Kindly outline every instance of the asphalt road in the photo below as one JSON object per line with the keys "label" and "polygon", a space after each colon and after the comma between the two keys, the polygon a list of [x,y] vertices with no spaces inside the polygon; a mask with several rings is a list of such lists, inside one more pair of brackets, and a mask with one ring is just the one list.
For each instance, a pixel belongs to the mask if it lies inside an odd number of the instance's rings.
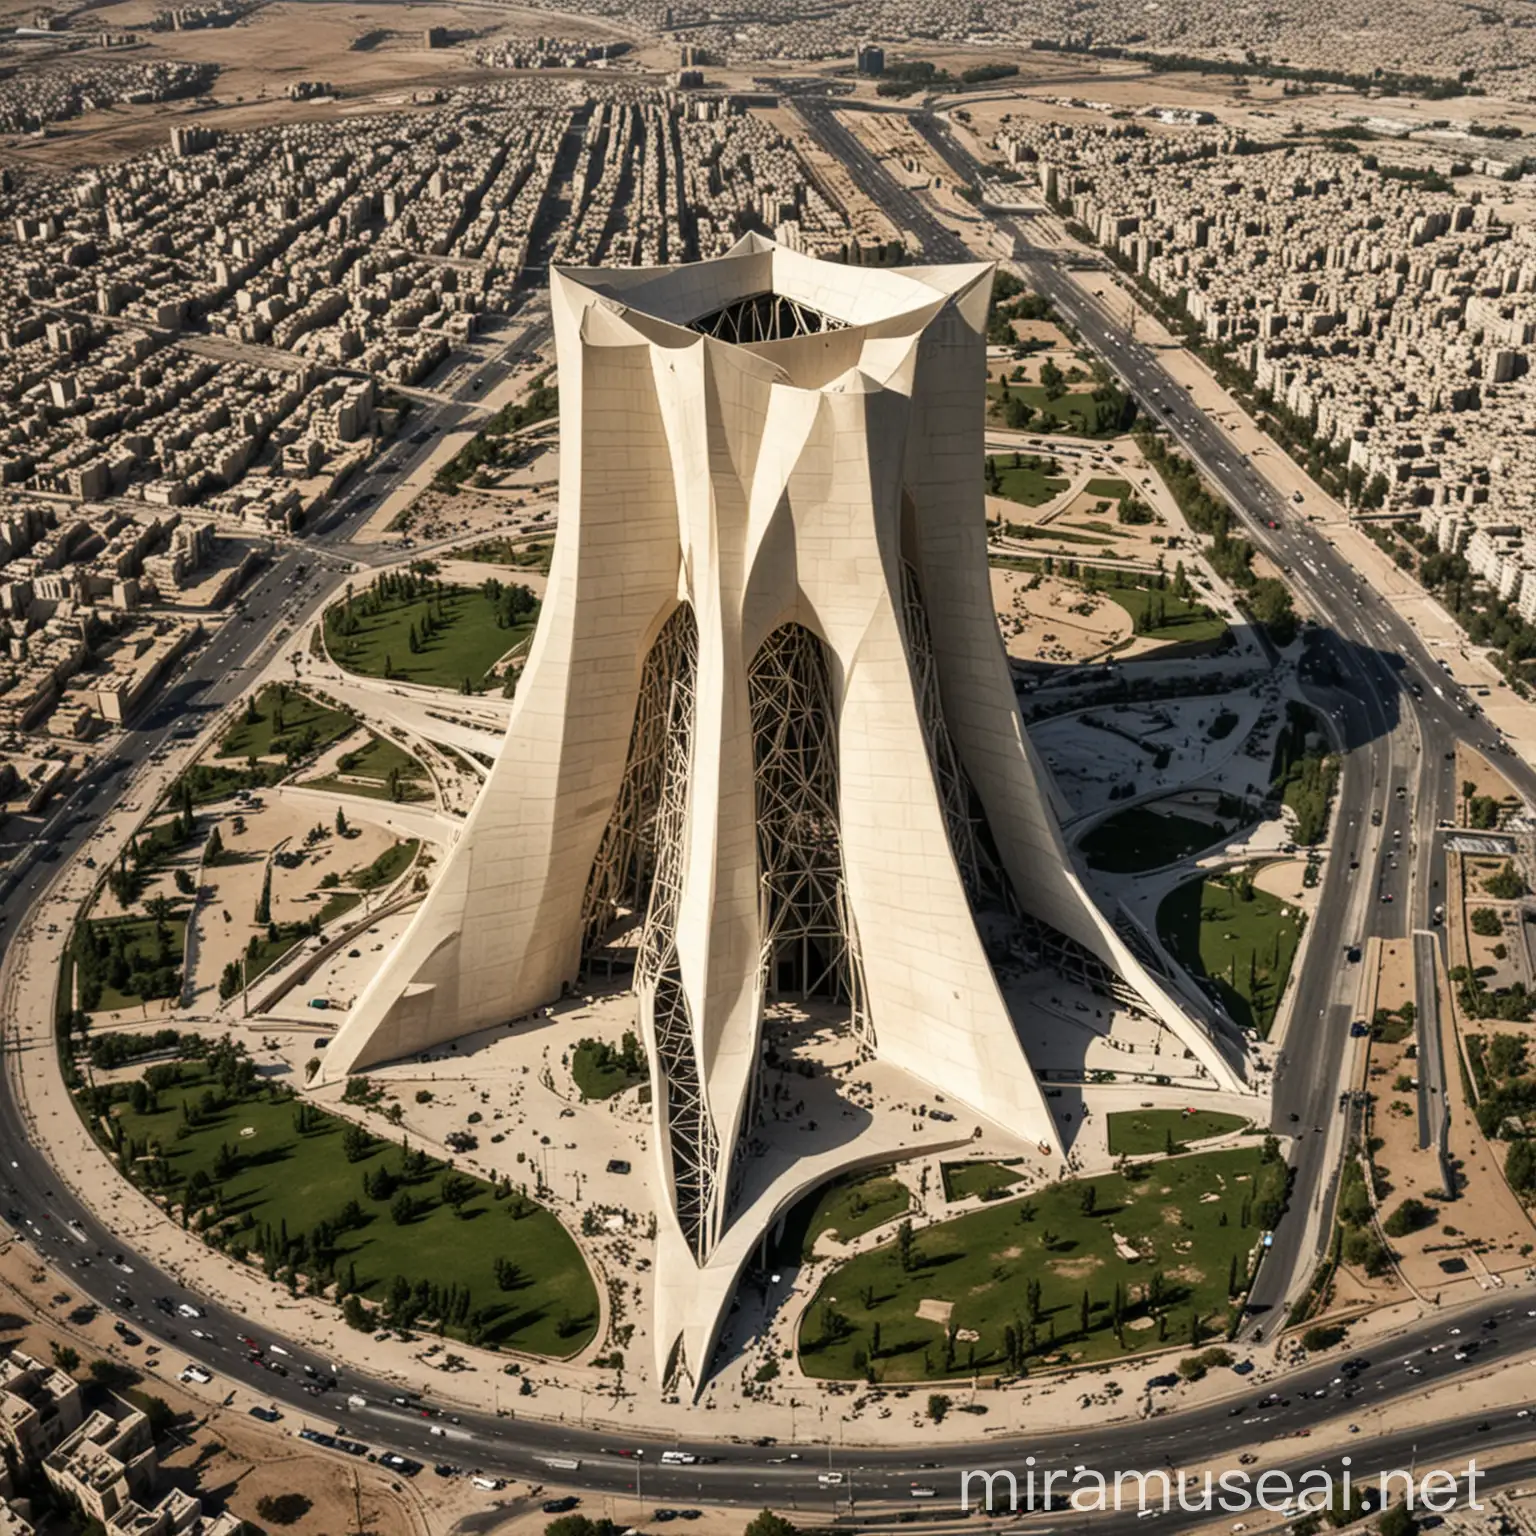
{"label": "asphalt road", "polygon": [[[1504,1298],[1416,1327],[1370,1350],[1369,1364],[1351,1380],[1331,1361],[1262,1384],[1231,1375],[1233,1395],[1208,1406],[1177,1413],[1178,1388],[1146,1386],[1158,1373],[1131,1364],[1113,1372],[1132,1401],[1143,1397],[1151,1417],[1095,1430],[1071,1429],[1023,1440],[981,1439],[986,1417],[977,1417],[977,1438],[962,1445],[896,1451],[844,1445],[849,1428],[831,1417],[841,1399],[831,1399],[825,1416],[804,1415],[797,1454],[789,1447],[661,1438],[649,1432],[542,1422],[515,1416],[525,1401],[513,1376],[500,1382],[501,1414],[467,1413],[428,1401],[401,1401],[398,1387],[343,1368],[327,1391],[317,1386],[334,1372],[330,1361],[259,1322],[231,1313],[119,1244],[70,1194],[28,1142],[12,1094],[0,1099],[1,1195],[7,1220],[27,1243],[61,1270],[75,1306],[87,1296],[141,1340],[122,1348],[146,1373],[170,1375],[195,1359],[213,1373],[213,1391],[241,1386],[282,1414],[282,1428],[338,1433],[371,1451],[611,1495],[639,1492],[670,1505],[727,1502],[828,1510],[852,1492],[865,1503],[908,1500],[913,1483],[953,1502],[962,1469],[1021,1467],[1026,1454],[1043,1470],[1088,1465],[1149,1470],[1211,1459],[1230,1465],[1251,1444],[1268,1447],[1262,1465],[1313,1464],[1304,1442],[1323,1418],[1355,1421],[1375,1406],[1398,1401],[1536,1345],[1536,1306]],[[1490,1414],[1420,1432],[1420,1461],[1430,1452],[1440,1465],[1468,1451],[1529,1438],[1530,1419],[1513,1402]],[[1374,1440],[1361,1435],[1360,1465],[1402,1460],[1413,1435]],[[922,1409],[928,1387],[884,1398],[896,1414]],[[623,1410],[593,1394],[590,1417],[612,1420]],[[698,1457],[693,1464],[663,1465],[664,1451]],[[829,1468],[845,1480],[832,1488],[817,1481]],[[198,1308],[201,1316],[170,1315],[183,1304]],[[1295,1439],[1294,1455],[1280,1454],[1278,1444]],[[958,1413],[968,1408],[964,1390],[955,1391]]]}
{"label": "asphalt road", "polygon": [[[1043,293],[1132,390],[1146,416],[1163,425],[1237,511],[1246,537],[1287,573],[1287,579],[1325,628],[1326,677],[1311,690],[1345,754],[1339,812],[1314,925],[1346,954],[1372,935],[1393,939],[1429,927],[1444,892],[1444,859],[1435,827],[1454,811],[1454,746],[1459,739],[1489,754],[1529,800],[1536,802],[1536,774],[1516,757],[1502,755],[1498,734],[1447,677],[1411,625],[1364,583],[1323,533],[1308,521],[1228,442],[1220,426],[1195,408],[1150,348],[1136,341],[1065,269],[1058,254],[1028,220],[994,212],[989,222],[1015,241],[1015,266],[1033,290]],[[1257,1333],[1314,1268],[1326,1240],[1345,1128],[1340,1099],[1356,985],[1349,963],[1331,965],[1314,947],[1296,987],[1290,1028],[1275,1072],[1273,1127],[1294,1137],[1292,1199],[1250,1296],[1249,1337]],[[915,193],[899,184],[834,115],[830,101],[802,98],[794,104],[823,146],[842,160],[856,184],[919,240],[928,259],[959,261],[979,258]],[[962,182],[979,185],[984,171],[939,118],[920,112],[910,119]]]}
{"label": "asphalt road", "polygon": [[[1148,1392],[1153,1418],[1094,1430],[1067,1429],[1023,1442],[982,1439],[941,1450],[842,1449],[847,1432],[833,1397],[801,1423],[802,1449],[689,1441],[518,1418],[518,1381],[505,1378],[501,1414],[436,1415],[432,1406],[397,1402],[391,1385],[346,1371],[323,1393],[305,1369],[329,1376],[330,1365],[305,1348],[199,1297],[135,1253],[124,1253],[91,1213],[73,1200],[29,1141],[9,1073],[0,1079],[0,1180],[13,1227],[70,1276],[70,1290],[120,1317],[144,1342],[125,1350],[144,1364],[153,1344],[163,1373],[196,1359],[214,1374],[214,1388],[241,1385],[278,1407],[285,1428],[336,1429],[371,1449],[579,1488],[620,1501],[643,1492],[650,1503],[735,1502],[827,1511],[858,1501],[910,1502],[913,1484],[936,1491],[912,1508],[953,1507],[960,1468],[1005,1466],[1030,1453],[1041,1467],[1151,1467],[1235,1454],[1248,1444],[1308,1435],[1319,1420],[1406,1398],[1498,1354],[1536,1347],[1536,1310],[1495,1299],[1463,1314],[1456,1339],[1449,1318],[1420,1326],[1385,1348],[1352,1387],[1327,1363],[1283,1379],[1283,1402],[1260,1404],[1267,1386],[1215,1405],[1181,1412],[1163,1388]],[[282,635],[311,617],[330,585],[313,566],[339,551],[370,511],[354,504],[303,548],[287,548],[254,580],[244,600],[253,622],[228,627],[188,665],[148,723],[127,735],[115,773],[81,789],[51,816],[39,835],[67,856],[120,798],[119,776],[237,696]],[[1360,748],[1346,760],[1346,804],[1366,803],[1369,785],[1388,800],[1411,768],[1387,749],[1403,699],[1395,653],[1410,657],[1430,678],[1421,649],[1384,606],[1352,593],[1353,575],[1306,526],[1287,522],[1271,539],[1279,559],[1308,568],[1309,596],[1334,622],[1341,678],[1334,686],[1334,728]],[[1346,1034],[1326,1019],[1282,1071],[1276,1101],[1332,1114],[1336,1068]],[[1146,398],[1160,374],[1154,358],[1124,342],[1056,271],[1030,272]],[[1250,520],[1261,520],[1275,500],[1257,478],[1222,462],[1226,444],[1186,407],[1173,428]],[[1435,1426],[1436,1459],[1525,1438],[1528,1422],[1512,1405],[1487,1418]],[[1459,713],[1448,696],[1417,710],[1423,743],[1487,730]],[[1352,847],[1374,859],[1372,879],[1383,880],[1386,836],[1359,815]],[[0,920],[11,921],[36,897],[44,873],[34,872],[0,902]],[[885,1398],[894,1414],[920,1408],[926,1388]],[[593,1398],[590,1413],[616,1419],[625,1407]],[[1345,881],[1351,872],[1336,849],[1326,879]],[[1472,1360],[1456,1360],[1456,1345],[1475,1337],[1481,1348]],[[1381,1441],[1370,1455],[1401,1460],[1398,1442]],[[1144,1372],[1117,1373],[1138,1397]],[[182,1301],[202,1310],[195,1319],[173,1314]],[[666,1450],[699,1459],[662,1465]],[[829,1467],[843,1480],[828,1487],[817,1480]],[[1299,1147],[1321,1146],[1325,1138],[1303,1136]],[[346,1406],[353,1393],[367,1400],[360,1410]],[[1368,631],[1385,626],[1379,647]]]}

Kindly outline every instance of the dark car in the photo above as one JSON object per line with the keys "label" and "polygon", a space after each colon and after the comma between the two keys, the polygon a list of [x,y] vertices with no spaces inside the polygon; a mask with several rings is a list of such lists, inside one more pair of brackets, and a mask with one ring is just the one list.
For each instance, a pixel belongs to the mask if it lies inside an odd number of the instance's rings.
{"label": "dark car", "polygon": [[546,1514],[562,1514],[574,1509],[579,1505],[579,1499],[574,1496],[566,1496],[566,1497],[545,1501],[542,1506],[542,1512]]}

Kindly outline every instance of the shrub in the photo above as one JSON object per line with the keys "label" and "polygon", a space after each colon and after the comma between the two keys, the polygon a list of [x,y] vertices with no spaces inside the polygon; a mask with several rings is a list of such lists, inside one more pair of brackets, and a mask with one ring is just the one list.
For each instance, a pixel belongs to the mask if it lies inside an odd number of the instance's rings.
{"label": "shrub", "polygon": [[1501,900],[1515,900],[1526,894],[1525,882],[1516,870],[1512,861],[1507,860],[1499,871],[1483,880],[1483,888],[1489,895]]}
{"label": "shrub", "polygon": [[1472,910],[1469,916],[1471,929],[1477,935],[1485,937],[1496,937],[1502,933],[1502,922],[1496,910],[1489,907],[1477,907]]}
{"label": "shrub", "polygon": [[1383,1223],[1383,1230],[1390,1236],[1396,1238],[1404,1237],[1434,1223],[1437,1215],[1433,1209],[1415,1198],[1410,1197],[1402,1201]]}
{"label": "shrub", "polygon": [[261,1519],[277,1525],[292,1525],[305,1516],[312,1506],[309,1498],[301,1493],[291,1492],[277,1495],[266,1495],[257,1500],[256,1510]]}

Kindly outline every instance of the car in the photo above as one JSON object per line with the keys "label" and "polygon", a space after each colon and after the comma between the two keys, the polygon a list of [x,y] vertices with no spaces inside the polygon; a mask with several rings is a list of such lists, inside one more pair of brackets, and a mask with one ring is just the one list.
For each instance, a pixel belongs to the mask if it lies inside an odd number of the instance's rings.
{"label": "car", "polygon": [[212,1342],[214,1337],[205,1331],[198,1329],[192,1329],[190,1332],[192,1337],[202,1340]]}
{"label": "car", "polygon": [[817,1481],[820,1486],[840,1486],[844,1481],[844,1474],[837,1471],[829,1471],[818,1474]]}
{"label": "car", "polygon": [[[580,1501],[576,1496],[566,1496],[564,1497],[546,1501],[540,1506],[544,1514],[562,1514],[576,1508]],[[488,1483],[498,1488],[504,1486],[502,1480],[477,1477],[474,1480],[477,1486],[484,1486]]]}
{"label": "car", "polygon": [[114,1322],[114,1330],[126,1345],[136,1346],[143,1342],[141,1336],[122,1321]]}
{"label": "car", "polygon": [[207,1370],[195,1364],[189,1364],[180,1374],[179,1378],[183,1383],[190,1382],[206,1384],[212,1381],[212,1375]]}
{"label": "car", "polygon": [[250,1416],[267,1423],[276,1423],[282,1418],[282,1414],[274,1408],[255,1405],[248,1410]]}
{"label": "car", "polygon": [[702,1517],[702,1511],[694,1508],[679,1510],[678,1514],[680,1518],[689,1521],[696,1520]]}
{"label": "car", "polygon": [[909,1488],[909,1496],[913,1498],[932,1498],[936,1496],[936,1489],[930,1485],[922,1484],[912,1484]]}
{"label": "car", "polygon": [[181,1302],[176,1309],[178,1314],[184,1318],[193,1319],[200,1319],[205,1316],[204,1310],[189,1302]]}
{"label": "car", "polygon": [[606,1172],[618,1175],[628,1175],[631,1171],[631,1163],[627,1160],[614,1158],[607,1161]]}
{"label": "car", "polygon": [[379,1456],[379,1462],[407,1477],[415,1477],[422,1468],[423,1464],[394,1452],[385,1452]]}
{"label": "car", "polygon": [[661,1507],[654,1510],[653,1519],[660,1523],[668,1523],[678,1518],[678,1511],[667,1507]]}

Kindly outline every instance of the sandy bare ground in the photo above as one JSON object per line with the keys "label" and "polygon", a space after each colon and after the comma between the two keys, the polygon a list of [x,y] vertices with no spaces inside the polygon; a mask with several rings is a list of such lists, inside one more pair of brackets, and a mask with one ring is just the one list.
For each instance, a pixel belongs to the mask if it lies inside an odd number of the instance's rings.
{"label": "sandy bare ground", "polygon": [[1305,859],[1279,859],[1264,863],[1254,876],[1254,887],[1309,912],[1315,907],[1321,885],[1308,888],[1304,883]]}
{"label": "sandy bare ground", "polygon": [[1105,597],[1086,593],[1078,584],[1057,577],[993,568],[990,573],[994,604],[1009,656],[1033,660],[1075,662],[1102,654],[1132,637],[1132,623],[1126,611]]}
{"label": "sandy bare ground", "polygon": [[[231,813],[219,825],[226,850],[240,859],[206,871],[205,882],[213,890],[201,913],[201,933],[193,979],[199,1009],[216,1004],[218,983],[226,964],[243,956],[250,938],[265,933],[254,917],[271,851],[281,846],[302,847],[306,835],[316,824],[312,814],[269,793],[258,812],[243,812],[245,832],[235,832]],[[291,870],[272,865],[271,911],[274,922],[306,921],[324,905],[327,896],[319,882],[332,871],[340,875],[367,865],[395,841],[384,829],[353,815],[348,819],[353,834],[343,839],[334,834],[334,819],[322,822],[327,834],[306,852],[304,863]]]}
{"label": "sandy bare ground", "polygon": [[1459,824],[1465,824],[1467,801],[1461,792],[1462,786],[1471,782],[1474,796],[1488,796],[1500,801],[1509,800],[1518,801],[1520,797],[1507,777],[1481,753],[1464,742],[1459,741],[1456,746],[1457,820]]}
{"label": "sandy bare ground", "polygon": [[[1387,1186],[1379,1192],[1384,1217],[1406,1198],[1418,1198],[1439,1211],[1440,1221],[1420,1232],[1391,1240],[1406,1281],[1425,1298],[1447,1303],[1472,1300],[1491,1273],[1523,1268],[1529,1259],[1519,1251],[1536,1240],[1536,1229],[1502,1177],[1503,1147],[1489,1146],[1465,1101],[1454,1057],[1457,1044],[1448,1037],[1444,1043],[1447,1059],[1446,1085],[1451,1107],[1450,1152],[1464,1179],[1456,1201],[1444,1201],[1441,1171],[1433,1148],[1419,1149],[1416,1080],[1419,1071],[1413,1035],[1397,1044],[1371,1042],[1368,1085],[1374,1096],[1371,1131],[1383,1144],[1376,1160]],[[1402,940],[1381,943],[1375,1006],[1395,1010],[1415,997],[1410,944]],[[1442,976],[1442,1019],[1450,1017]]]}

